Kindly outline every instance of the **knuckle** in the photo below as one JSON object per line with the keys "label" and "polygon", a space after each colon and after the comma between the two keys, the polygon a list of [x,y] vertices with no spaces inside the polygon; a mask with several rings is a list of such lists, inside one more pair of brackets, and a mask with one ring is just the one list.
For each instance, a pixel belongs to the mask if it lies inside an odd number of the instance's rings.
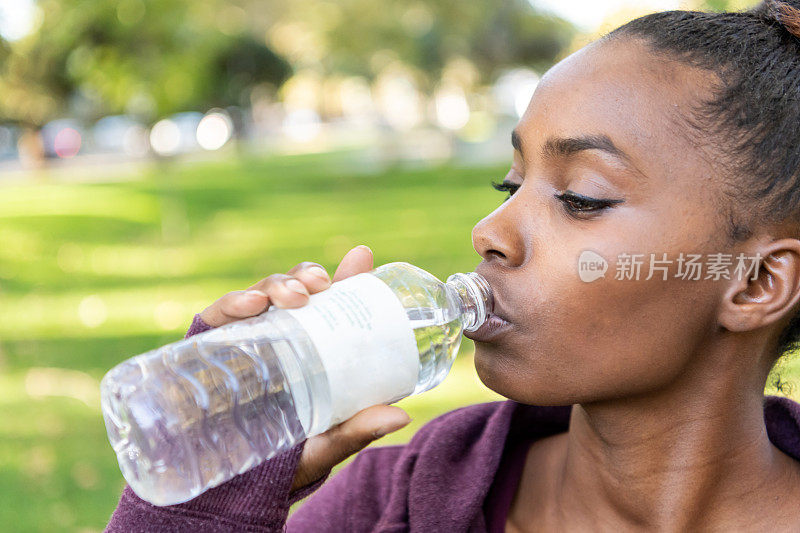
{"label": "knuckle", "polygon": [[251,305],[249,305],[240,298],[233,298],[229,303],[226,310],[226,314],[237,316],[242,316],[247,314],[251,314],[253,310]]}
{"label": "knuckle", "polygon": [[310,294],[308,288],[302,281],[293,276],[285,274],[274,274],[263,280],[258,286],[259,289],[268,294],[276,305],[283,307],[287,302],[287,298],[291,299],[293,295],[307,296]]}
{"label": "knuckle", "polygon": [[305,261],[303,262],[298,264],[297,266],[298,270],[307,270],[308,268],[316,266],[316,267],[323,268],[319,263],[309,261]]}
{"label": "knuckle", "polygon": [[285,274],[276,273],[269,276],[264,280],[268,283],[272,285],[285,282],[285,281],[292,276]]}
{"label": "knuckle", "polygon": [[298,275],[302,275],[308,279],[310,283],[314,283],[316,284],[320,282],[326,283],[330,283],[331,279],[330,275],[325,268],[312,262],[308,267],[298,273]]}
{"label": "knuckle", "polygon": [[252,287],[250,288],[255,288],[264,290],[268,290],[272,287],[285,282],[285,280],[291,277],[285,274],[275,273],[277,274],[272,274],[264,278]]}
{"label": "knuckle", "polygon": [[318,263],[310,261],[305,261],[298,264],[287,273],[293,275],[300,275],[304,273],[313,267],[317,267],[324,270],[324,267]]}
{"label": "knuckle", "polygon": [[230,306],[232,300],[233,300],[236,291],[232,291],[226,293],[221,296],[213,303],[206,308],[207,309],[212,312],[220,312],[224,313],[226,309]]}
{"label": "knuckle", "polygon": [[205,322],[211,326],[217,327],[230,321],[233,313],[232,307],[237,291],[233,291],[223,295],[207,307],[201,312],[201,316]]}
{"label": "knuckle", "polygon": [[215,309],[224,311],[233,305],[241,291],[232,291],[225,294],[212,304]]}
{"label": "knuckle", "polygon": [[345,425],[338,434],[336,441],[340,452],[345,456],[349,456],[368,445],[371,440],[368,435],[355,431]]}
{"label": "knuckle", "polygon": [[241,298],[238,297],[243,293],[240,291],[233,291],[228,293],[218,300],[218,306],[217,310],[222,315],[226,317],[235,317],[240,315],[243,310],[241,303]]}

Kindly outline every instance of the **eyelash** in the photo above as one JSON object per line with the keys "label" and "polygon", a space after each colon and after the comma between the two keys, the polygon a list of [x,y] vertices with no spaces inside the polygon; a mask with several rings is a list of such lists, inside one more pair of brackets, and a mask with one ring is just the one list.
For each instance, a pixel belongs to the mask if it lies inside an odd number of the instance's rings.
{"label": "eyelash", "polygon": [[[604,199],[598,199],[576,194],[570,191],[565,191],[564,193],[556,194],[554,197],[561,201],[568,213],[575,215],[595,213],[622,202],[622,200]],[[499,191],[504,191],[510,193],[504,202],[508,200],[517,192],[521,185],[503,181],[502,183],[492,182],[492,187]]]}
{"label": "eyelash", "polygon": [[505,182],[500,183],[492,181],[491,186],[495,189],[499,191],[507,192],[509,193],[508,197],[504,201],[504,202],[511,198],[516,191],[520,188],[520,185],[514,184],[509,182]]}

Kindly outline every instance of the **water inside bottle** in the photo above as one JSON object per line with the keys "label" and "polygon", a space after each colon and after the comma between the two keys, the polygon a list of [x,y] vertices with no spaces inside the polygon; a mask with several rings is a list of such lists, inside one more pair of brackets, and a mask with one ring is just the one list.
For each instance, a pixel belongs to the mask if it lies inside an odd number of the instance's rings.
{"label": "water inside bottle", "polygon": [[[298,322],[282,309],[273,311],[268,321],[258,316],[204,333],[202,343],[190,338],[141,355],[117,366],[102,380],[103,412],[111,441],[127,481],[140,496],[157,505],[179,504],[287,449],[308,436],[327,429],[332,418],[327,376],[312,342]],[[419,354],[418,379],[404,395],[386,401],[391,403],[409,394],[423,392],[438,384],[447,374],[461,342],[462,322],[458,309],[444,303],[444,292],[421,292],[408,285],[404,304]],[[359,375],[343,374],[342,378],[369,380],[369,375]],[[440,306],[418,305],[423,300]]]}

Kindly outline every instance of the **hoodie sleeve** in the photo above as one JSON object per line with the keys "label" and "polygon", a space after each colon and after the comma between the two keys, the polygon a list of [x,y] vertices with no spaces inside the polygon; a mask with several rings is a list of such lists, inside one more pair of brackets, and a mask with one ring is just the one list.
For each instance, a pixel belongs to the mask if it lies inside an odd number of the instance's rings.
{"label": "hoodie sleeve", "polygon": [[[395,490],[402,485],[402,474],[394,471],[398,468],[403,469],[402,463],[407,462],[406,445],[371,446],[358,453],[353,460],[334,475],[299,508],[288,518],[287,533],[296,533],[314,531],[321,532],[406,531],[408,520],[405,503],[394,500],[407,498],[404,490]],[[403,510],[399,517],[391,510]]]}
{"label": "hoodie sleeve", "polygon": [[[326,476],[307,486],[292,492],[291,485],[305,442],[302,441],[292,448],[266,461],[257,467],[214,488],[183,504],[161,507],[152,505],[138,497],[127,485],[105,530],[111,532],[124,532],[193,531],[202,532],[242,531],[283,531],[290,506],[313,492],[325,482]],[[195,315],[186,338],[212,328]]]}

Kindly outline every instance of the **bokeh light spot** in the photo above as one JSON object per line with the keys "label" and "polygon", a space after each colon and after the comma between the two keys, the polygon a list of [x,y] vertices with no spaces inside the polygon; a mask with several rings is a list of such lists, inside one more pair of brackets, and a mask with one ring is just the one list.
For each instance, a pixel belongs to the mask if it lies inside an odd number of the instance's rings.
{"label": "bokeh light spot", "polygon": [[150,133],[150,143],[154,151],[160,155],[171,155],[176,153],[180,145],[180,130],[177,124],[173,120],[165,119],[156,123],[153,127]]}
{"label": "bokeh light spot", "polygon": [[54,150],[58,157],[66,159],[71,158],[77,155],[80,149],[82,141],[80,132],[72,128],[64,128],[56,134],[53,143]]}
{"label": "bokeh light spot", "polygon": [[166,330],[173,330],[183,325],[185,321],[183,305],[175,301],[165,301],[158,304],[154,310],[154,320],[161,329]]}
{"label": "bokeh light spot", "polygon": [[82,299],[79,305],[78,312],[79,319],[86,327],[93,328],[98,327],[104,323],[108,316],[107,308],[103,299],[96,295],[91,295]]}
{"label": "bokeh light spot", "polygon": [[196,137],[198,143],[204,150],[217,150],[226,144],[231,137],[233,132],[233,125],[231,120],[226,114],[219,112],[209,112],[200,122],[197,128]]}
{"label": "bokeh light spot", "polygon": [[49,368],[33,367],[26,372],[24,382],[26,394],[31,398],[44,398],[54,396],[69,397],[82,402],[89,407],[99,410],[100,406],[99,391],[99,382],[86,372],[53,367]]}

